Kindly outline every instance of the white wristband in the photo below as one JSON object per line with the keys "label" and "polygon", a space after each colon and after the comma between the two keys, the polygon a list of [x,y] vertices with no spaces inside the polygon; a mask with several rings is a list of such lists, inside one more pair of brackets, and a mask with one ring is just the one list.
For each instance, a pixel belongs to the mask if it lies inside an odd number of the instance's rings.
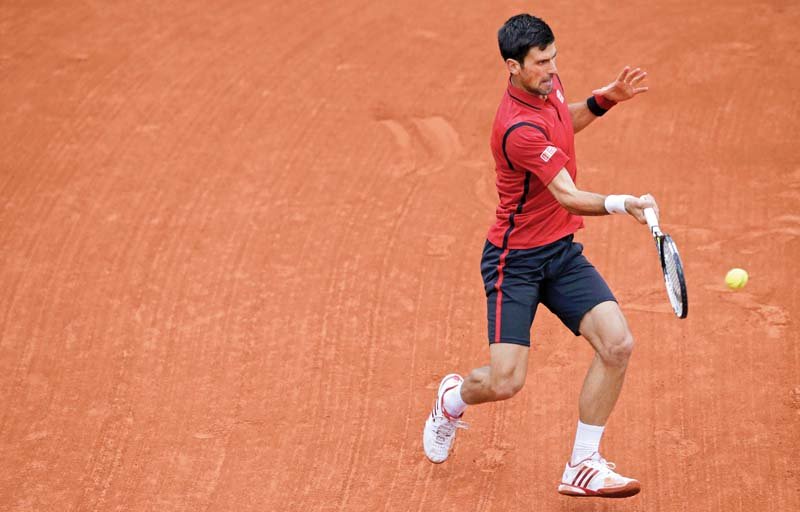
{"label": "white wristband", "polygon": [[625,207],[625,200],[629,198],[636,199],[630,195],[608,195],[605,199],[604,204],[606,211],[611,214],[617,213],[622,214],[628,213]]}

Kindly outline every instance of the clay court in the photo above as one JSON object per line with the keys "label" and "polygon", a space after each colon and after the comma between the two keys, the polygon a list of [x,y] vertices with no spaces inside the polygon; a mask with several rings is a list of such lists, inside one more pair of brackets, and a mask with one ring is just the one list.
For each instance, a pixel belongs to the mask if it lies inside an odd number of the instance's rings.
{"label": "clay court", "polygon": [[[796,57],[800,7],[796,2],[682,1],[611,3],[579,0],[551,5],[516,2],[291,2],[263,1],[13,2],[0,6],[0,511],[776,511],[800,511],[800,355],[798,334],[800,251],[800,93]],[[640,495],[623,500],[576,499],[555,493],[574,436],[578,392],[593,351],[543,308],[536,319],[526,388],[511,401],[470,408],[449,461],[435,466],[424,458],[420,433],[441,376],[487,363],[485,301],[478,262],[496,202],[493,163],[487,139],[507,79],[495,38],[500,24],[517,12],[533,12],[548,21],[557,35],[560,74],[570,101],[581,101],[630,63],[648,69],[650,92],[616,108],[576,137],[580,187],[604,193],[653,193],[661,205],[663,227],[676,240],[686,265],[690,316],[679,321],[670,309],[649,231],[624,216],[589,218],[577,238],[617,295],[637,341],[626,385],[603,441],[603,455],[643,483]],[[726,288],[722,278],[731,266],[748,269],[751,282],[737,293]]]}

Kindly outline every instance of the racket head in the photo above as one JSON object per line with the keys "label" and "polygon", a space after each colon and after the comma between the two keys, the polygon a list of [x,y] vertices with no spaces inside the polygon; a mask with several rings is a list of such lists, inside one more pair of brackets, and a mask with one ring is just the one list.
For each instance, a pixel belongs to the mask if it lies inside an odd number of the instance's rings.
{"label": "racket head", "polygon": [[658,238],[658,246],[665,283],[665,285],[670,302],[677,317],[682,319],[687,317],[688,311],[688,302],[687,291],[683,266],[677,247],[674,242],[668,234],[664,234]]}

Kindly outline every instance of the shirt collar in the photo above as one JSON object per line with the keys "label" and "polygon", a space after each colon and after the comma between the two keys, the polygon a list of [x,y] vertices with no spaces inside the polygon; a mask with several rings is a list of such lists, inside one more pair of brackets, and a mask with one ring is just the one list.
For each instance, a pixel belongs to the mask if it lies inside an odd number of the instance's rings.
{"label": "shirt collar", "polygon": [[507,92],[516,101],[533,108],[539,110],[547,105],[547,101],[543,99],[538,95],[532,94],[525,90],[514,86],[509,76]]}

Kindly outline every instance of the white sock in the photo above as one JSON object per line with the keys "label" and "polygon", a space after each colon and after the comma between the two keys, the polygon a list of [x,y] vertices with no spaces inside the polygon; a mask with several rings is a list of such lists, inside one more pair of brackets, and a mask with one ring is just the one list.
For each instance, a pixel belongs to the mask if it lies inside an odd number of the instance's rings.
{"label": "white sock", "polygon": [[579,419],[576,433],[575,442],[571,458],[571,464],[574,465],[583,460],[589,457],[595,452],[599,452],[599,446],[604,430],[604,426],[599,426],[584,424]]}
{"label": "white sock", "polygon": [[463,400],[461,396],[461,389],[463,381],[454,388],[446,392],[443,397],[444,408],[448,415],[452,417],[458,417],[463,413],[467,406],[467,405]]}

